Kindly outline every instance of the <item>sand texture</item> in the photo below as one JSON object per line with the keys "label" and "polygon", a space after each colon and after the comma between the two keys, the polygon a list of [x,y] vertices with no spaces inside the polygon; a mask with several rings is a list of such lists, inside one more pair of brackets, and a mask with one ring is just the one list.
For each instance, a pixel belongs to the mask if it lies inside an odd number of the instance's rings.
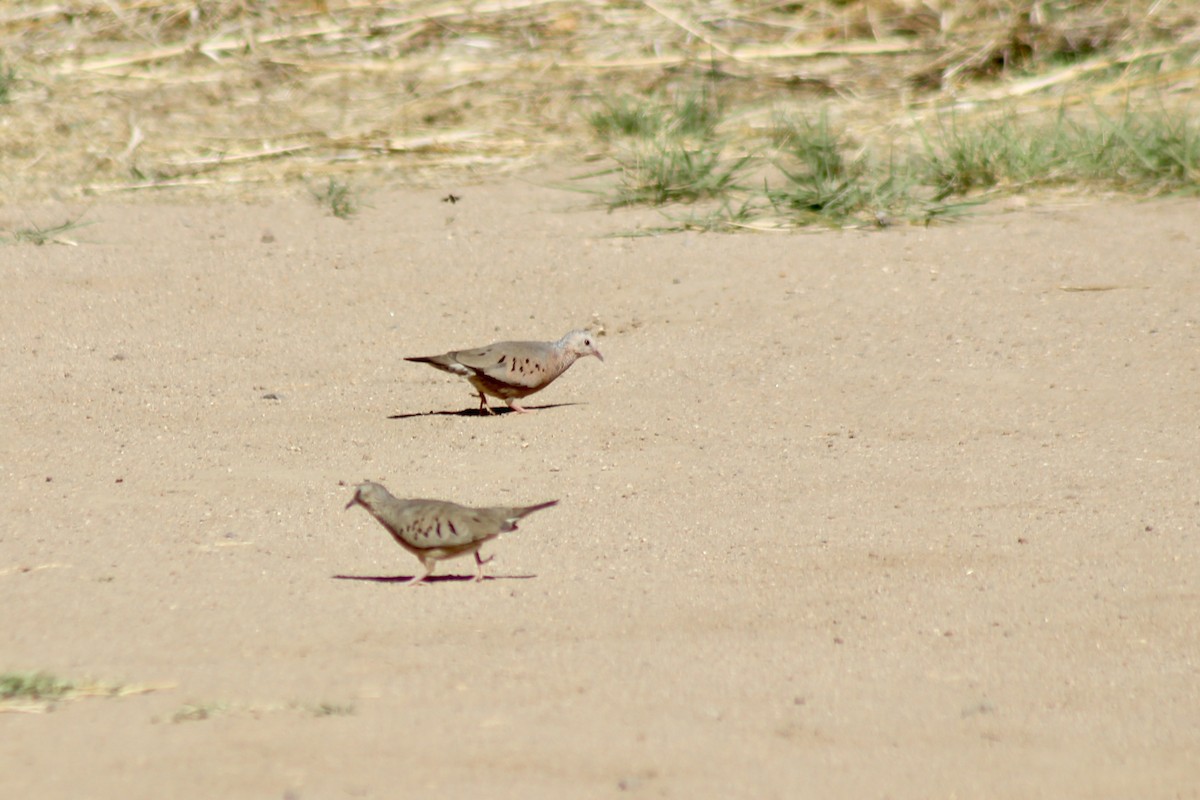
{"label": "sand texture", "polygon": [[[459,204],[441,202],[446,190],[383,190],[351,221],[335,219],[306,197],[261,204],[96,201],[70,245],[0,247],[0,402],[2,667],[157,688],[145,694],[62,702],[50,713],[0,713],[0,796],[15,798],[597,798],[1198,798],[1200,780],[1200,208],[1196,201],[1116,202],[980,215],[953,226],[821,233],[613,237],[659,220],[655,212],[604,213],[534,180],[455,188]],[[444,562],[430,585],[401,587],[421,566],[361,509],[342,510],[360,480],[378,480],[398,495],[494,506],[561,500],[484,547],[489,579],[475,584],[472,558]],[[584,359],[526,403],[535,413],[482,416],[467,382],[402,359],[513,338],[548,340],[590,325],[606,360]],[[54,209],[7,209],[7,221],[58,222]]]}

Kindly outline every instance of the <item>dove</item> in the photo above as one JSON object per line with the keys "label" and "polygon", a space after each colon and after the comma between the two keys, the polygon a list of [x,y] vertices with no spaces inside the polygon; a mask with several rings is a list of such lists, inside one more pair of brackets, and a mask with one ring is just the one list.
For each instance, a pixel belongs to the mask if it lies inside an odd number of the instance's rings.
{"label": "dove", "polygon": [[573,330],[556,342],[504,341],[477,348],[452,351],[435,356],[405,358],[409,361],[428,364],[438,369],[467,378],[479,394],[480,412],[495,413],[488,404],[486,394],[504,401],[515,412],[528,413],[517,401],[546,387],[561,375],[579,358],[593,355],[603,362],[603,357],[596,345],[594,336],[586,330]]}
{"label": "dove", "polygon": [[517,529],[517,521],[534,512],[557,505],[558,500],[527,506],[473,508],[446,501],[426,499],[397,499],[384,486],[373,482],[364,482],[356,487],[355,495],[345,507],[362,506],[384,526],[400,546],[417,556],[426,572],[406,582],[406,586],[422,582],[431,576],[438,561],[473,553],[476,561],[476,581],[483,580],[483,565],[493,558],[481,559],[478,551],[482,545],[503,533]]}

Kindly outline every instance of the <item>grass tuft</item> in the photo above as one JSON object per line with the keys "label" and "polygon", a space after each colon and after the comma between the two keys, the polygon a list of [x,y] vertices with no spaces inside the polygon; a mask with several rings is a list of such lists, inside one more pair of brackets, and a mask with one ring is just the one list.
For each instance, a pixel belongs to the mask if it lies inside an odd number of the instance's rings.
{"label": "grass tuft", "polygon": [[1180,191],[1194,193],[1200,188],[1200,129],[1194,117],[1187,114],[1162,110],[1139,114],[1126,110],[1117,117],[1108,117],[1096,111],[1098,126],[1077,132],[1080,143],[1079,160],[1083,165],[1083,176],[1106,183],[1118,189],[1163,193]]}
{"label": "grass tuft", "polygon": [[75,689],[75,684],[69,681],[62,680],[47,672],[40,671],[31,673],[25,672],[8,672],[0,673],[0,700],[52,701],[60,699]]}
{"label": "grass tuft", "polygon": [[[854,143],[823,113],[814,117],[776,118],[762,144],[742,144],[748,151],[734,160],[723,156],[727,142],[715,132],[726,122],[714,114],[723,108],[702,94],[672,104],[623,100],[619,108],[638,123],[621,128],[623,150],[612,156],[618,166],[582,178],[618,174],[617,184],[599,192],[611,208],[634,205],[662,206],[681,203],[708,203],[709,209],[672,220],[672,225],[651,232],[821,225],[836,227],[887,226],[902,222],[923,224],[956,219],[994,198],[1040,188],[1093,186],[1147,194],[1194,192],[1200,187],[1200,127],[1186,111],[1123,112],[1113,115],[1059,110],[1056,114],[1029,119],[1012,112],[968,119],[950,113],[916,125],[907,139],[884,143]],[[602,138],[619,130],[610,111],[593,118],[593,127]]]}
{"label": "grass tuft", "polygon": [[763,188],[767,198],[775,211],[798,221],[843,225],[868,208],[878,193],[871,190],[868,165],[864,157],[850,159],[843,154],[849,148],[843,136],[831,128],[827,116],[823,114],[814,122],[807,119],[785,121],[776,128],[774,136],[780,152],[776,164],[785,179],[777,189]]}
{"label": "grass tuft", "polygon": [[612,208],[635,205],[663,205],[671,203],[688,203],[711,199],[719,199],[743,187],[738,183],[752,157],[746,156],[730,161],[724,158],[720,147],[693,150],[675,143],[664,145],[653,145],[619,161],[619,171],[622,181],[621,186],[610,199],[609,204]]}
{"label": "grass tuft", "polygon": [[706,89],[696,91],[683,93],[669,101],[652,100],[624,95],[615,99],[602,102],[603,108],[589,115],[588,123],[599,137],[606,140],[622,139],[650,140],[655,139],[713,141],[715,132],[724,115],[724,104]]}
{"label": "grass tuft", "polygon": [[824,225],[834,227],[888,227],[899,222],[917,222],[928,224],[933,221],[954,219],[970,207],[966,204],[947,204],[923,185],[911,157],[892,144],[884,156],[873,156],[867,148],[856,146],[822,114],[815,119],[779,120],[771,136],[777,148],[775,164],[782,178],[774,188],[765,180],[763,193],[777,217],[787,226]]}
{"label": "grass tuft", "polygon": [[13,231],[8,239],[0,238],[0,243],[18,244],[27,243],[40,246],[49,243],[77,246],[77,242],[62,235],[73,230],[84,227],[92,223],[83,223],[76,220],[68,220],[58,225],[43,227],[35,225]]}
{"label": "grass tuft", "polygon": [[59,701],[72,700],[88,697],[121,697],[155,691],[171,687],[165,686],[107,684],[91,681],[63,680],[45,671],[29,672],[8,671],[0,674],[0,712],[42,713],[54,707]]}
{"label": "grass tuft", "polygon": [[315,717],[334,716],[349,716],[356,713],[355,706],[351,703],[333,703],[323,702],[306,708]]}
{"label": "grass tuft", "polygon": [[333,215],[340,219],[347,219],[356,214],[359,210],[360,203],[357,197],[357,193],[346,183],[331,177],[324,189],[312,191],[314,197],[320,205],[326,206]]}
{"label": "grass tuft", "polygon": [[619,187],[606,199],[610,208],[638,205],[661,205],[723,199],[744,189],[740,181],[754,157],[750,154],[731,158],[725,156],[726,143],[716,131],[724,116],[724,105],[706,89],[681,94],[668,101],[623,97],[604,104],[604,108],[588,117],[591,128],[602,140],[615,141],[621,149],[616,168],[592,175],[616,174],[620,176]]}
{"label": "grass tuft", "polygon": [[1094,109],[1090,117],[1070,117],[1062,110],[1051,121],[1024,122],[1014,115],[977,123],[939,120],[932,133],[921,132],[924,148],[924,180],[933,187],[937,199],[984,192],[1009,193],[1059,185],[1098,185],[1106,188],[1150,194],[1196,190],[1200,184],[1200,130],[1188,113],[1162,110],[1141,113],[1126,109],[1113,117]]}

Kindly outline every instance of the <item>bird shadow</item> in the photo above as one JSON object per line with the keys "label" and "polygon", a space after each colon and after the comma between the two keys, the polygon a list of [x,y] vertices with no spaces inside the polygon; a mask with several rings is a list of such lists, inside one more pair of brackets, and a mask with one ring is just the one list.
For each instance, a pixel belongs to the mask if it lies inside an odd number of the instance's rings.
{"label": "bird shadow", "polygon": [[[416,576],[376,576],[335,574],[332,579],[383,583],[406,583]],[[446,583],[475,582],[475,575],[434,575],[426,579],[423,583]],[[483,581],[506,580],[527,580],[537,577],[532,574],[524,575],[485,575]]]}
{"label": "bird shadow", "polygon": [[[503,416],[518,413],[507,407],[493,408],[494,414],[475,408],[469,408],[457,411],[439,411],[417,412],[389,415],[386,419],[398,420],[434,416],[481,417]],[[545,410],[578,405],[581,403],[556,403],[554,404],[535,405],[524,406],[529,411]]]}

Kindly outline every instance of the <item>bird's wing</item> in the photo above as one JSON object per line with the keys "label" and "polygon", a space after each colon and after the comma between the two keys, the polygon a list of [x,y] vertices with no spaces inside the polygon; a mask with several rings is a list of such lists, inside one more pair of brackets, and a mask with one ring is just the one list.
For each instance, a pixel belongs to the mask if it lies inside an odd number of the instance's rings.
{"label": "bird's wing", "polygon": [[534,342],[500,342],[481,348],[456,352],[454,356],[457,362],[477,374],[490,380],[509,385],[535,389],[545,386],[561,373],[561,355],[552,343]]}

